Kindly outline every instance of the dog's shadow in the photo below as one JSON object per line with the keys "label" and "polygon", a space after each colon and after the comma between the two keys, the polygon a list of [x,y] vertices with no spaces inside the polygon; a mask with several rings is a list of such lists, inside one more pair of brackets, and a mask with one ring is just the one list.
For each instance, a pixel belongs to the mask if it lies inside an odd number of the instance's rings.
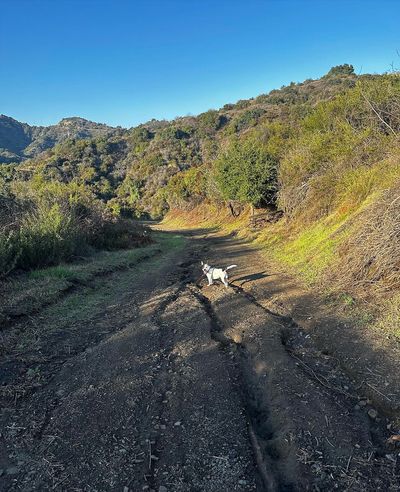
{"label": "dog's shadow", "polygon": [[264,272],[260,272],[243,276],[241,277],[232,279],[232,282],[239,283],[241,287],[242,286],[246,283],[253,281],[259,280],[267,277],[271,275],[266,274],[266,271],[262,271]]}

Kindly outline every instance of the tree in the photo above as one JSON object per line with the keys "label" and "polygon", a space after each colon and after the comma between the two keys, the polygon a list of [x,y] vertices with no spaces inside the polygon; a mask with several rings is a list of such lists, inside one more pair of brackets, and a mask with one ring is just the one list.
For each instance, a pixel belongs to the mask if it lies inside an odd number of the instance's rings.
{"label": "tree", "polygon": [[210,110],[206,112],[201,114],[197,117],[198,125],[198,131],[199,135],[203,137],[213,135],[217,131],[223,127],[227,122],[226,116],[221,114],[215,110]]}
{"label": "tree", "polygon": [[353,75],[354,73],[354,69],[353,65],[349,64],[343,64],[336,66],[332,67],[326,75],[325,77],[330,77],[348,75]]}
{"label": "tree", "polygon": [[215,180],[223,198],[230,200],[235,200],[255,206],[261,205],[274,204],[276,197],[277,183],[276,179],[277,171],[277,160],[270,154],[266,150],[263,143],[257,137],[252,136],[242,140],[236,139],[232,141],[227,150],[217,160],[215,166]]}

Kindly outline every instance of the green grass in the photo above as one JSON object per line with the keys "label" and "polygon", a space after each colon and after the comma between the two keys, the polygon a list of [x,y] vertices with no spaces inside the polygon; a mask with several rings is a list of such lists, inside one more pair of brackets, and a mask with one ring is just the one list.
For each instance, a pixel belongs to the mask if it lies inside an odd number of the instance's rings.
{"label": "green grass", "polygon": [[34,279],[53,278],[73,280],[72,272],[69,268],[65,266],[60,265],[58,266],[50,267],[43,269],[34,270],[29,273],[30,278]]}
{"label": "green grass", "polygon": [[[125,268],[117,273],[117,280],[114,275],[103,278],[94,276],[89,286],[76,291],[49,307],[46,311],[48,318],[56,323],[60,323],[60,327],[64,326],[69,327],[71,323],[77,322],[79,327],[83,320],[91,319],[95,313],[103,310],[105,306],[119,302],[120,298],[133,289],[137,279],[141,278],[158,269],[170,254],[182,249],[186,243],[186,239],[178,235],[168,235],[161,233],[154,233],[157,242],[147,247],[123,252],[110,253],[102,256],[113,256],[116,264],[121,265],[128,261],[131,268]],[[149,255],[152,251],[153,255],[142,261],[145,256],[144,251]]]}
{"label": "green grass", "polygon": [[166,251],[182,247],[184,240],[183,236],[173,235],[166,236],[159,233],[152,234],[156,242],[144,247],[125,250],[120,250],[112,252],[103,251],[86,258],[84,262],[63,264],[55,266],[32,270],[29,274],[30,279],[63,279],[72,282],[81,282],[88,281],[94,276],[111,272],[123,268],[127,268],[147,257],[157,254],[160,249]]}
{"label": "green grass", "polygon": [[334,261],[337,247],[346,236],[347,232],[343,229],[338,231],[345,222],[341,217],[338,221],[336,217],[330,217],[307,227],[294,239],[286,239],[285,242],[280,242],[278,238],[267,242],[266,248],[270,250],[274,259],[279,262],[294,268],[309,283],[315,282],[319,277]]}
{"label": "green grass", "polygon": [[115,271],[133,270],[139,272],[155,268],[164,261],[164,257],[169,253],[183,248],[187,239],[179,235],[155,232],[153,236],[155,242],[144,247],[110,252],[105,251],[94,254],[83,261],[38,269],[30,272],[9,282],[5,288],[3,294],[2,304],[0,308],[0,318],[10,316],[25,315],[40,309],[44,305],[54,302],[66,291],[76,284],[81,285],[92,285],[98,277],[110,274]]}
{"label": "green grass", "polygon": [[[32,303],[36,303],[36,310],[40,311],[40,326],[32,330],[24,330],[13,343],[17,343],[18,350],[32,349],[32,347],[41,348],[43,354],[55,350],[59,353],[81,350],[82,342],[86,340],[89,334],[92,340],[99,339],[134,320],[137,315],[137,305],[140,301],[143,288],[147,283],[150,272],[156,279],[165,263],[178,256],[186,243],[186,239],[182,236],[165,233],[155,233],[157,242],[146,247],[133,250],[108,253],[100,253],[91,258],[92,266],[89,262],[74,265],[82,270],[90,268],[93,273],[93,263],[106,263],[108,268],[112,265],[120,266],[129,262],[130,267],[116,269],[106,276],[94,275],[89,283],[71,291],[66,296],[60,291],[55,293],[51,303],[46,295],[41,300],[37,298],[39,285],[56,290],[55,286],[66,283],[65,279],[61,280],[56,275],[65,275],[66,272],[55,268],[43,269],[38,279],[27,278],[24,283],[15,283],[13,287],[14,291],[8,294],[30,295],[24,301],[18,302],[18,308],[25,303],[26,309],[32,309]],[[32,286],[27,292],[23,291],[27,281]],[[28,376],[33,378],[37,376],[34,368]]]}

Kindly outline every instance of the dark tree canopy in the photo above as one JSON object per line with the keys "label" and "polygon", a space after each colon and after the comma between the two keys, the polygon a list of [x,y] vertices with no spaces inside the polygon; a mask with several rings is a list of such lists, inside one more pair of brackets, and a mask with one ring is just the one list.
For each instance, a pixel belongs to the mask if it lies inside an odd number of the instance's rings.
{"label": "dark tree canopy", "polygon": [[330,77],[348,75],[353,75],[354,73],[354,69],[353,65],[349,64],[343,64],[331,68],[327,74],[326,77]]}

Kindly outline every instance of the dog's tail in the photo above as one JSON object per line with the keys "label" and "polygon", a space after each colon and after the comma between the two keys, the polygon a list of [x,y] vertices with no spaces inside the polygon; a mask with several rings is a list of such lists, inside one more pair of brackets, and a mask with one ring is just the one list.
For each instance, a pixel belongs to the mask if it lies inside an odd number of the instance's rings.
{"label": "dog's tail", "polygon": [[234,264],[232,265],[231,265],[225,268],[225,272],[226,271],[235,267],[238,267],[236,266],[238,265]]}

